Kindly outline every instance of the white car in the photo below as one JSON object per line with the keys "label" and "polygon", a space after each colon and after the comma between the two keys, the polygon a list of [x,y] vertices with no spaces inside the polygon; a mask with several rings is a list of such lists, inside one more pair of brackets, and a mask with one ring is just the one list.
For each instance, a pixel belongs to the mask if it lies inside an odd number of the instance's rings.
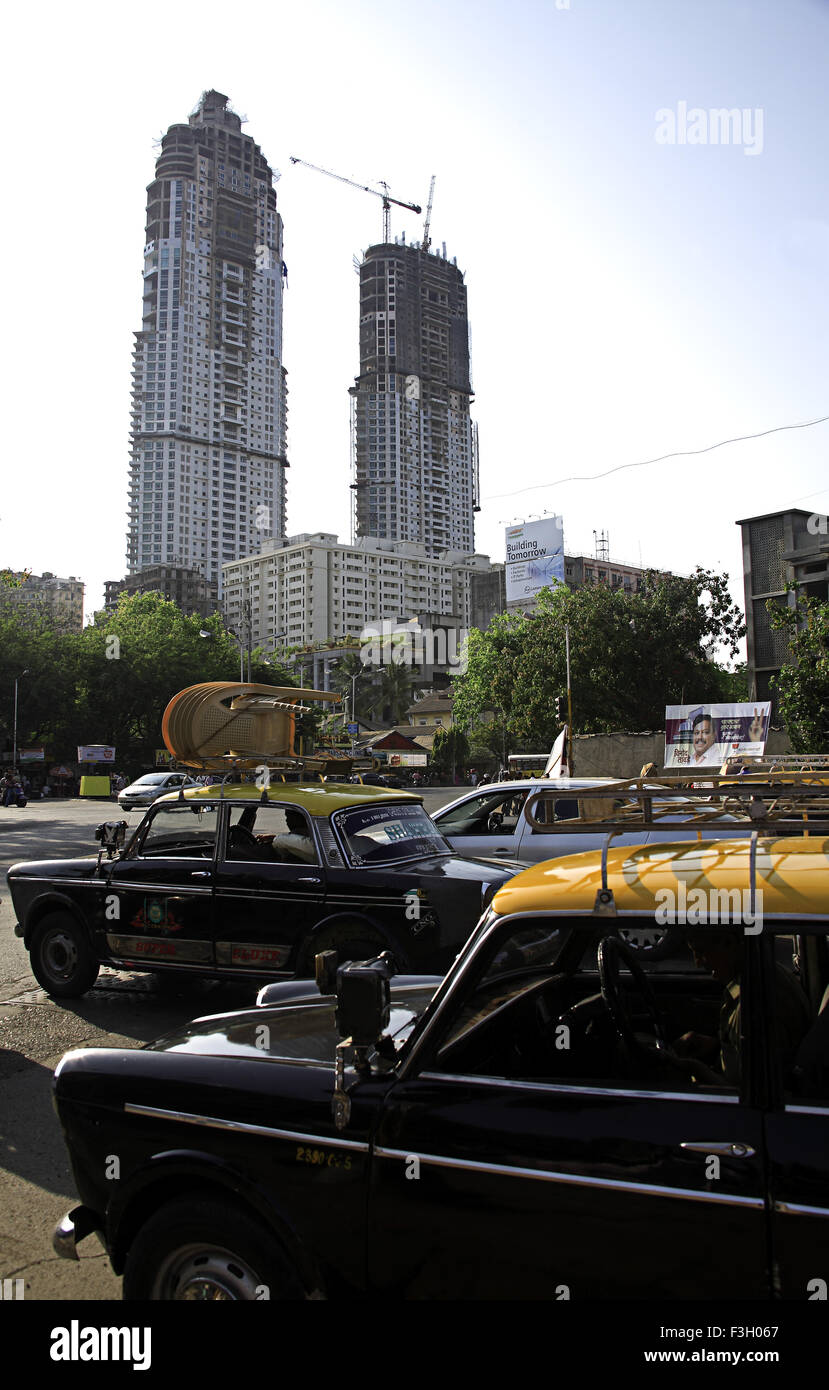
{"label": "white car", "polygon": [[193,778],[181,772],[158,772],[143,775],[120,792],[117,799],[120,808],[125,811],[140,808],[144,809],[153,803],[159,797],[167,793],[197,785]]}
{"label": "white car", "polygon": [[[507,858],[530,864],[601,848],[606,839],[606,832],[591,829],[590,824],[574,823],[580,812],[577,794],[579,789],[598,789],[605,785],[617,785],[620,779],[595,777],[591,778],[523,779],[495,783],[471,791],[433,813],[432,818],[455,851],[465,856]],[[631,829],[614,836],[613,846],[636,845],[661,841],[669,842],[701,834],[706,839],[723,838],[725,821],[729,836],[749,833],[750,826],[733,824],[733,817],[726,814],[700,831],[697,826],[680,828],[689,815],[679,811],[676,815],[663,816],[670,826],[664,830],[643,830],[634,824]],[[531,791],[551,787],[562,792],[552,803],[554,822],[574,821],[572,833],[545,833],[547,827],[531,825],[523,813],[525,803]],[[656,784],[653,791],[662,793],[656,799],[663,808],[674,797]],[[617,796],[612,805],[620,809],[630,798]],[[600,803],[602,811],[614,812],[604,803]]]}
{"label": "white car", "polygon": [[[593,778],[523,779],[494,783],[470,792],[431,814],[434,821],[455,852],[465,857],[510,859],[529,865],[602,848],[608,833],[574,821],[580,814],[577,790],[612,784],[621,779]],[[713,839],[750,834],[751,824],[736,823],[728,813],[703,828],[688,826],[688,812],[664,815],[664,805],[672,797],[664,792],[659,799],[667,825],[665,830],[631,828],[613,836],[613,846],[619,847],[678,841],[687,838]],[[547,832],[546,825],[531,825],[523,811],[530,792],[551,787],[561,791],[561,797],[546,803],[547,824],[573,820],[573,831]],[[631,947],[648,952],[653,958],[670,953],[675,934],[653,928],[642,932],[620,932]],[[630,798],[617,797],[611,804],[598,803],[609,817]]]}

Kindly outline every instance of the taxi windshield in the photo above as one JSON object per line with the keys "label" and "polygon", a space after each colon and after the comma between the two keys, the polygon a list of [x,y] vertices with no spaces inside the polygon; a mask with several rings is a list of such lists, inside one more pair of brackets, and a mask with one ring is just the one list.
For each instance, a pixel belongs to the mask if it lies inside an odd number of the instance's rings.
{"label": "taxi windshield", "polygon": [[419,804],[375,805],[370,807],[345,810],[335,816],[335,823],[345,841],[350,862],[354,865],[373,865],[439,854],[451,854],[451,849],[432,820]]}

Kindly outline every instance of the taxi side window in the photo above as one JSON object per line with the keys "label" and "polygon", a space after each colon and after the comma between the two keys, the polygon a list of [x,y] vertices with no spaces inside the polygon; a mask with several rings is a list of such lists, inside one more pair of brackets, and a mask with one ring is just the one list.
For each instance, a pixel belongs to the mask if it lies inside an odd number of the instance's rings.
{"label": "taxi side window", "polygon": [[[600,974],[598,937],[589,941],[578,969],[562,970],[549,927],[533,941],[528,938],[526,925],[505,943],[469,1000],[439,1053],[439,1068],[456,1073],[587,1088],[627,1090],[738,1092],[741,1083],[742,1049],[741,945],[738,933],[725,932],[703,941],[689,931],[679,933],[678,945],[670,960],[650,961],[645,951],[640,953],[639,970],[628,970],[624,941],[618,951],[619,933],[610,924],[602,939]],[[549,951],[550,967],[545,972],[545,954]]]}
{"label": "taxi side window", "polygon": [[440,832],[449,837],[495,834],[509,834],[514,832],[528,792],[504,792],[491,790],[468,800],[440,819]]}
{"label": "taxi side window", "polygon": [[143,857],[212,858],[215,844],[217,821],[216,807],[199,803],[165,805],[152,815],[141,839],[133,852]]}
{"label": "taxi side window", "polygon": [[297,808],[253,803],[246,806],[231,808],[225,858],[233,861],[284,864],[318,863],[318,857],[311,830],[304,813]]}
{"label": "taxi side window", "polygon": [[532,834],[545,834],[547,826],[555,822],[575,820],[579,817],[580,809],[578,800],[574,798],[556,798],[553,802],[545,797],[537,801],[533,812],[534,818],[541,825],[532,825]]}
{"label": "taxi side window", "polygon": [[[825,951],[815,950],[815,939],[809,944],[807,938],[780,934],[774,938],[774,972],[772,998],[779,1069],[786,1101],[790,1103],[821,1103],[829,1109],[829,977],[825,968]],[[809,965],[807,977],[801,976],[799,948],[804,949]],[[809,992],[803,987],[808,983]]]}

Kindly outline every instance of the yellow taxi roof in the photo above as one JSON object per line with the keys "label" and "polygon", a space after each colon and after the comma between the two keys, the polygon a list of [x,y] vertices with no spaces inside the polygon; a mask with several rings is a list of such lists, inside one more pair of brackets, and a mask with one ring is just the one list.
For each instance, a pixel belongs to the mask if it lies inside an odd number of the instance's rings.
{"label": "yellow taxi roof", "polygon": [[[665,903],[656,901],[656,893],[666,889],[677,894],[679,882],[684,882],[686,895],[695,890],[750,890],[749,843],[748,837],[736,840],[664,842],[652,845],[611,848],[607,856],[607,886],[613,893],[617,912],[649,914]],[[764,837],[757,840],[756,887],[762,891],[763,916],[782,915],[829,916],[829,836],[782,838]],[[602,889],[601,850],[565,856],[535,865],[503,884],[492,900],[492,908],[501,916],[517,912],[558,911],[565,913],[593,913],[597,890]]]}
{"label": "yellow taxi roof", "polygon": [[[359,784],[349,785],[326,783],[285,783],[273,779],[268,788],[268,800],[298,806],[312,816],[325,817],[340,809],[372,803],[401,800],[422,802],[422,796],[404,791]],[[261,801],[262,788],[250,783],[237,783],[184,789],[184,800],[214,802],[219,799]],[[180,799],[180,792],[173,792],[160,797],[154,804],[175,802]]]}

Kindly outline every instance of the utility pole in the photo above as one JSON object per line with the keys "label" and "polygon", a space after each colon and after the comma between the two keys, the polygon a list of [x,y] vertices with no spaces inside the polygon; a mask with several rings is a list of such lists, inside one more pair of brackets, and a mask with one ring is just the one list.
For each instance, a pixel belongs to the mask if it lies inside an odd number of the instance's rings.
{"label": "utility pole", "polygon": [[28,667],[14,680],[14,710],[13,733],[13,769],[16,773],[17,767],[17,747],[18,725],[18,681],[29,673]]}
{"label": "utility pole", "polygon": [[565,623],[565,645],[568,717],[568,743],[567,754],[568,772],[571,777],[574,775],[572,706],[572,696],[570,666],[570,644],[569,625]]}

